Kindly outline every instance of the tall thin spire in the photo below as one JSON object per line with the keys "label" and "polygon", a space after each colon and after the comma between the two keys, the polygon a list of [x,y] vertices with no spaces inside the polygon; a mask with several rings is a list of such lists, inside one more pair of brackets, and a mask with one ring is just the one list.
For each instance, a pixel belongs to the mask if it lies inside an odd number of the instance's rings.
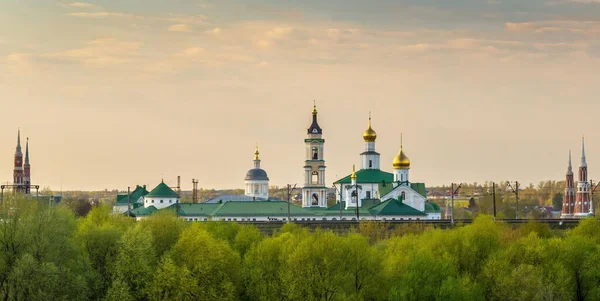
{"label": "tall thin spire", "polygon": [[21,153],[21,149],[20,134],[20,127],[18,130],[18,138],[16,150],[17,153]]}
{"label": "tall thin spire", "polygon": [[584,138],[582,135],[582,153],[581,162],[581,166],[587,166],[586,158],[585,153],[585,149]]}
{"label": "tall thin spire", "polygon": [[29,165],[29,155],[28,142],[29,138],[27,136],[26,143],[26,148],[25,159],[24,163],[25,165]]}
{"label": "tall thin spire", "polygon": [[569,161],[567,174],[570,175],[574,174],[573,173],[572,168],[571,151],[570,148],[569,151]]}
{"label": "tall thin spire", "polygon": [[401,133],[401,150],[403,147],[403,133]]}

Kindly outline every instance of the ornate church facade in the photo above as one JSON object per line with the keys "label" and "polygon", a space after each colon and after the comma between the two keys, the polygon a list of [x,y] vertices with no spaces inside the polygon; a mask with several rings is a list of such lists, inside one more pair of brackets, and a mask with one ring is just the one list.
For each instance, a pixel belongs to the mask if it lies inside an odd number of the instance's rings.
{"label": "ornate church facade", "polygon": [[563,197],[561,218],[580,218],[589,216],[593,216],[593,206],[590,189],[590,184],[588,181],[588,175],[587,162],[585,152],[585,142],[583,137],[582,139],[582,152],[578,175],[577,189],[575,190],[574,176],[572,168],[571,157],[571,153],[569,150],[569,161],[566,176],[566,185]]}
{"label": "ornate church facade", "polygon": [[19,129],[16,149],[14,157],[13,183],[14,187],[13,188],[17,193],[31,194],[31,167],[29,159],[29,141],[28,137],[26,143],[25,158],[23,162],[23,155],[21,145],[20,131]]}

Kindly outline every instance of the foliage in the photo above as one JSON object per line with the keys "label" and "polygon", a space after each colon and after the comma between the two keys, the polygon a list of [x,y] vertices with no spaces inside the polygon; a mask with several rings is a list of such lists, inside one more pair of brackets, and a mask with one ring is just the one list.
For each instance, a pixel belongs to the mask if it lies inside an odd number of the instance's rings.
{"label": "foliage", "polygon": [[384,223],[366,222],[348,233],[342,234],[321,230],[312,231],[299,225],[287,224],[270,236],[263,235],[255,226],[219,222],[185,223],[171,213],[158,214],[139,222],[123,216],[111,214],[109,207],[94,207],[86,217],[79,217],[64,206],[52,207],[19,197],[8,197],[0,208],[0,287],[0,300],[327,300],[599,300],[600,295],[600,222],[594,219],[585,219],[574,229],[556,234],[547,225],[532,222],[514,227],[494,220],[491,216],[479,215],[472,224],[445,230],[414,224],[395,227]]}

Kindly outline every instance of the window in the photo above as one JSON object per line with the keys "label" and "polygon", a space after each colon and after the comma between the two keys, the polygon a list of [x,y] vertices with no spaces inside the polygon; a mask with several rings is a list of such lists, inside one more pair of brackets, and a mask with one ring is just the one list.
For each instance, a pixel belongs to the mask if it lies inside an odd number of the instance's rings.
{"label": "window", "polygon": [[372,168],[372,160],[369,160],[369,168]]}
{"label": "window", "polygon": [[257,185],[255,185],[255,194],[258,194],[259,192],[259,186]]}
{"label": "window", "polygon": [[154,200],[152,200],[151,203],[154,203]]}
{"label": "window", "polygon": [[169,200],[169,203],[172,203],[172,200]]}
{"label": "window", "polygon": [[312,150],[312,160],[316,160],[320,159],[318,157],[318,149],[317,147],[313,147]]}
{"label": "window", "polygon": [[163,203],[163,200],[160,200],[160,203]]}
{"label": "window", "polygon": [[405,194],[404,190],[401,194],[401,200],[405,200],[405,196],[406,198]]}
{"label": "window", "polygon": [[351,196],[351,203],[354,204],[356,203],[357,195],[357,191],[355,190],[356,191],[352,191]]}
{"label": "window", "polygon": [[371,192],[369,191],[366,192],[366,197],[367,199],[371,199]]}
{"label": "window", "polygon": [[313,171],[312,174],[312,176],[311,180],[312,184],[318,184],[319,176],[317,171]]}

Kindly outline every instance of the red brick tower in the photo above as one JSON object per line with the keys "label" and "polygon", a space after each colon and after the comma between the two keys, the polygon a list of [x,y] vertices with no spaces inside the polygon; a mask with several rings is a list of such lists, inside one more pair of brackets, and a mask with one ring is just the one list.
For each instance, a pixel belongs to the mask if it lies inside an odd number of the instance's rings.
{"label": "red brick tower", "polygon": [[577,190],[575,208],[574,212],[575,216],[587,216],[591,212],[590,210],[591,206],[590,201],[590,194],[588,178],[587,162],[586,161],[584,141],[582,137],[582,154],[581,161],[579,169],[579,181],[577,186]]}
{"label": "red brick tower", "polygon": [[572,169],[571,158],[571,152],[569,149],[569,162],[568,169],[566,175],[566,187],[564,193],[562,205],[562,212],[561,217],[566,218],[573,217],[574,208],[575,202],[574,177]]}
{"label": "red brick tower", "polygon": [[26,194],[30,194],[31,180],[30,172],[29,153],[28,143],[28,139],[27,137],[26,148],[25,158],[24,165],[24,176],[23,181],[24,187],[23,192]]}
{"label": "red brick tower", "polygon": [[16,150],[14,158],[13,184],[17,186],[13,188],[17,192],[24,192],[23,187],[23,159],[23,155],[21,150],[20,137],[20,129],[18,132],[18,138]]}

